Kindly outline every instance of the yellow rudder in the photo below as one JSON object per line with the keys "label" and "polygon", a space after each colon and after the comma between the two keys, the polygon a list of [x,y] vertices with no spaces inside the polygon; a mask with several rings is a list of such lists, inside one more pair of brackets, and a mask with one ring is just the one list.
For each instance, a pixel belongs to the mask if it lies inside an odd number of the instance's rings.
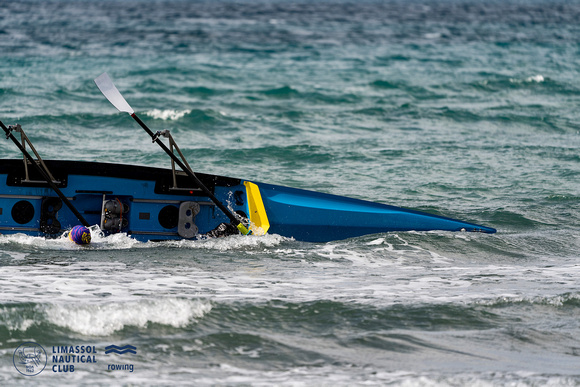
{"label": "yellow rudder", "polygon": [[270,226],[269,222],[259,189],[258,185],[245,180],[244,185],[246,188],[250,221],[250,229],[254,235],[262,235],[266,234]]}

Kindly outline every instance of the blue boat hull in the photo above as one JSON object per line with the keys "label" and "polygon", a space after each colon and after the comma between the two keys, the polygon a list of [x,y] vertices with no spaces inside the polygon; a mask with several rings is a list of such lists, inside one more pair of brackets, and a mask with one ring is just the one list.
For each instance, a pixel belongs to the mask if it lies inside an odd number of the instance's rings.
{"label": "blue boat hull", "polygon": [[431,214],[383,204],[315,192],[279,186],[258,183],[266,211],[269,215],[271,227],[269,232],[287,236],[291,236],[298,240],[320,242],[343,239],[377,233],[399,231],[427,231],[431,230],[462,231],[494,233],[495,229]]}
{"label": "blue boat hull", "polygon": [[[141,241],[158,240],[188,239],[211,232],[222,223],[229,223],[228,218],[196,187],[184,176],[177,175],[175,182],[171,170],[138,166],[72,161],[45,161],[58,182],[57,186],[89,223],[108,227],[113,224],[107,233],[124,232]],[[261,212],[262,218],[255,218],[268,225],[268,232],[308,242],[323,242],[391,231],[426,231],[430,230],[469,231],[491,233],[497,231],[491,228],[430,214],[372,202],[286,187],[206,174],[196,174],[220,201],[242,216],[254,219],[254,213]],[[0,160],[0,234],[22,233],[35,236],[53,236],[61,234],[79,223],[72,211],[61,203],[56,194],[31,171],[27,179],[22,160]],[[106,207],[125,208],[117,214],[104,216]]]}

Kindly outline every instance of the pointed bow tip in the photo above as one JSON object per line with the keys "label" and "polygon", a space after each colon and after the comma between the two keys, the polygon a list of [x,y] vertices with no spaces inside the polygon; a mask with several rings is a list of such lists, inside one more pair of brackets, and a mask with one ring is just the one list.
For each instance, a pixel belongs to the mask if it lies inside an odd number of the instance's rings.
{"label": "pointed bow tip", "polygon": [[483,226],[479,226],[479,225],[475,227],[463,228],[458,231],[471,232],[476,232],[490,234],[496,233],[498,231],[494,228]]}

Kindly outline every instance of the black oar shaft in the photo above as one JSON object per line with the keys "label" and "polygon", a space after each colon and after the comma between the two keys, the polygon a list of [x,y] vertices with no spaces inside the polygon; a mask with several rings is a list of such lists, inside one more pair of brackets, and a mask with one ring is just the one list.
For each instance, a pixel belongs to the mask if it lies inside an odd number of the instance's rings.
{"label": "black oar shaft", "polygon": [[38,164],[34,159],[23,146],[14,136],[10,130],[0,121],[0,125],[6,134],[8,139],[9,137],[28,160],[35,166],[37,170],[42,176],[46,181],[50,187],[59,197],[85,227],[90,227],[90,225],[66,197],[58,187],[54,183],[48,175]]}
{"label": "black oar shaft", "polygon": [[186,167],[183,163],[146,125],[135,113],[130,114],[135,120],[151,137],[175,162],[197,185],[215,204],[219,208],[220,208],[235,226],[239,226],[240,222],[227,207],[224,206],[215,196],[199,179],[190,169]]}

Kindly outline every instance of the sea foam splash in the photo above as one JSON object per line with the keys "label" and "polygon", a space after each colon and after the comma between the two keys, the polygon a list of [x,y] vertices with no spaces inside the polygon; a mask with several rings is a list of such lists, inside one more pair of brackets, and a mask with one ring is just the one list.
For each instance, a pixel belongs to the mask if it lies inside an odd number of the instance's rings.
{"label": "sea foam splash", "polygon": [[503,296],[492,299],[476,301],[476,304],[495,307],[496,306],[502,306],[519,304],[536,305],[541,305],[553,307],[576,306],[580,305],[580,292],[569,292],[569,293],[547,296],[542,295],[528,296],[521,295],[507,296]]}
{"label": "sea foam splash", "polygon": [[[68,239],[69,229],[56,238],[49,238],[26,235],[21,233],[5,235],[0,235],[0,245],[10,245],[14,244],[50,250],[113,250],[128,249],[136,247],[144,247],[148,245],[130,237],[125,233],[111,234],[106,237],[97,224],[89,228],[91,233],[91,243],[87,245],[79,245],[73,242]],[[14,256],[13,259],[23,259],[23,256]]]}
{"label": "sea foam splash", "polygon": [[143,300],[127,302],[102,304],[51,304],[44,306],[47,320],[51,323],[85,335],[96,336],[106,336],[129,326],[144,328],[150,323],[165,325],[177,328],[182,328],[202,317],[211,311],[212,307],[209,301],[174,298],[162,298],[153,300]]}
{"label": "sea foam splash", "polygon": [[183,117],[187,114],[191,113],[191,110],[176,110],[168,109],[166,110],[154,109],[145,113],[146,115],[155,119],[158,119],[166,121],[168,120],[173,121],[178,120]]}
{"label": "sea foam splash", "polygon": [[544,81],[545,79],[543,76],[538,74],[538,75],[531,76],[526,79],[527,82],[534,82],[539,83]]}
{"label": "sea foam splash", "polygon": [[258,248],[260,249],[274,247],[279,245],[286,241],[292,241],[295,239],[283,237],[277,234],[268,234],[264,235],[234,235],[223,238],[208,238],[189,240],[182,240],[159,242],[161,244],[173,247],[214,250],[219,251],[241,250],[254,249]]}
{"label": "sea foam splash", "polygon": [[537,75],[530,76],[526,78],[525,79],[525,80],[514,78],[510,78],[510,82],[514,84],[533,83],[541,83],[545,81],[545,80],[544,76],[540,74],[535,74]]}
{"label": "sea foam splash", "polygon": [[[293,238],[287,238],[276,234],[256,235],[236,235],[220,238],[208,238],[173,240],[169,240],[162,242],[141,242],[124,233],[105,235],[97,225],[90,227],[91,235],[91,243],[87,245],[78,245],[68,239],[68,230],[56,238],[50,238],[31,236],[20,233],[7,235],[0,235],[0,245],[18,245],[50,250],[88,251],[93,250],[124,250],[136,248],[155,248],[163,246],[191,249],[204,249],[220,251],[259,249],[274,247],[279,245],[286,241],[293,241]],[[14,260],[23,260],[28,254],[24,253],[4,252]]]}

